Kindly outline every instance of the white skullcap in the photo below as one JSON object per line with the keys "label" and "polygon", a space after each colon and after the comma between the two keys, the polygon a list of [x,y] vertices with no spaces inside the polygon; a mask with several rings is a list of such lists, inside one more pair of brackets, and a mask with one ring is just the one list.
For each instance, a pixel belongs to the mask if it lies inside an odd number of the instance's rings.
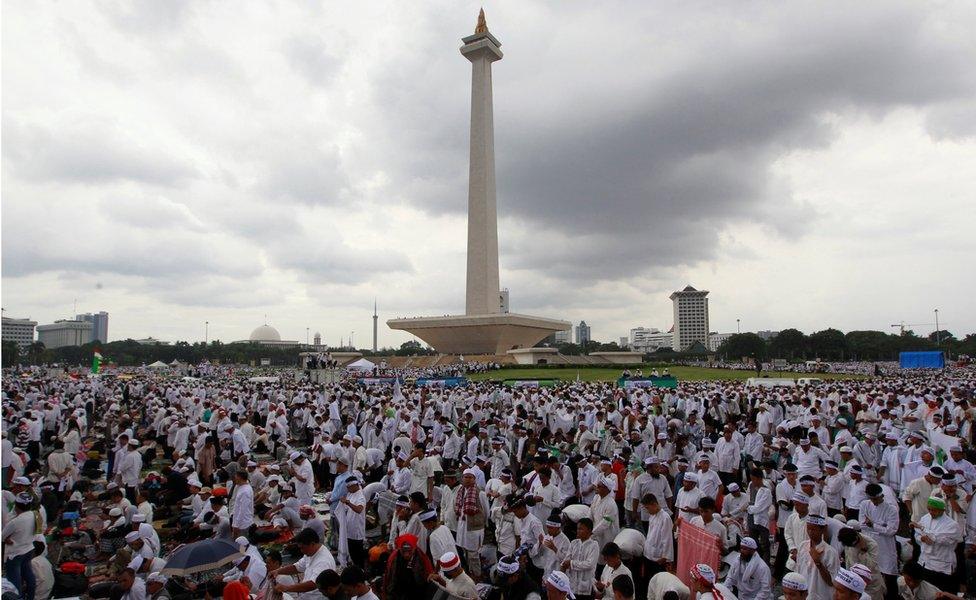
{"label": "white skullcap", "polygon": [[799,591],[806,591],[808,588],[807,582],[805,578],[801,573],[791,572],[784,576],[781,583],[783,588]]}
{"label": "white skullcap", "polygon": [[696,564],[690,571],[692,578],[702,580],[712,584],[714,584],[716,580],[716,575],[714,570],[709,565],[703,564]]}
{"label": "white skullcap", "polygon": [[445,572],[449,572],[460,566],[460,560],[458,556],[455,552],[446,552],[440,557],[438,562],[441,570]]}
{"label": "white skullcap", "polygon": [[519,569],[519,564],[517,560],[500,560],[497,565],[496,570],[500,573],[507,575],[511,575],[517,573]]}
{"label": "white skullcap", "polygon": [[745,537],[740,540],[740,546],[742,547],[749,548],[754,550],[758,549],[758,545],[755,539],[751,537]]}
{"label": "white skullcap", "polygon": [[806,518],[806,523],[813,525],[826,526],[827,523],[825,518],[823,516],[810,514]]}
{"label": "white skullcap", "polygon": [[861,577],[866,583],[873,579],[873,574],[872,570],[868,566],[861,563],[858,563],[853,565],[850,569],[851,571]]}
{"label": "white skullcap", "polygon": [[573,594],[569,578],[563,571],[553,571],[545,578],[544,583],[550,585],[557,590],[568,595],[568,598],[575,599],[575,595]]}
{"label": "white skullcap", "polygon": [[842,568],[840,568],[834,579],[835,582],[858,594],[863,594],[866,586],[864,580],[857,574],[849,570]]}

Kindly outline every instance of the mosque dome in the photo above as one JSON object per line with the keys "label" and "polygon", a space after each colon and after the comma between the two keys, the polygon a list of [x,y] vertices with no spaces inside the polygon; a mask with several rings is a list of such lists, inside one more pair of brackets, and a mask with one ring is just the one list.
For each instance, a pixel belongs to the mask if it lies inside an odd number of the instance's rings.
{"label": "mosque dome", "polygon": [[281,337],[278,331],[273,327],[265,324],[253,330],[249,337],[249,341],[256,342],[281,341]]}

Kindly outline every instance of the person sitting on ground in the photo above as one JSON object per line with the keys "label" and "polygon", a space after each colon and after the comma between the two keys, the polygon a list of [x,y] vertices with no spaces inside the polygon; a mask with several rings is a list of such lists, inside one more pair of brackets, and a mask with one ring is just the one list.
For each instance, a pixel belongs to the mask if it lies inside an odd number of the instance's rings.
{"label": "person sitting on ground", "polygon": [[396,539],[395,548],[388,559],[383,581],[384,600],[411,600],[428,596],[428,576],[433,572],[433,568],[427,556],[418,550],[416,535],[408,534],[403,534]]}
{"label": "person sitting on ground", "polygon": [[152,572],[146,579],[146,590],[149,595],[147,600],[170,600],[171,596],[166,588],[168,581],[168,577],[158,572]]}
{"label": "person sitting on ground", "polygon": [[474,580],[463,571],[460,559],[455,552],[447,552],[440,556],[438,563],[442,574],[432,573],[427,578],[440,585],[454,598],[473,600],[477,600],[479,596]]}
{"label": "person sitting on ground", "polygon": [[962,600],[962,598],[941,590],[930,582],[923,579],[925,575],[924,569],[918,562],[913,560],[906,563],[902,568],[902,575],[898,577],[897,583],[898,587],[898,598],[905,600]]}
{"label": "person sitting on ground", "polygon": [[317,591],[316,580],[319,574],[326,569],[336,570],[336,563],[330,551],[321,542],[317,534],[312,529],[303,529],[293,540],[303,555],[299,561],[291,565],[280,567],[268,573],[269,576],[301,574],[300,582],[291,584],[277,583],[274,590],[280,593],[290,593],[299,592],[299,599],[311,597],[306,593]]}

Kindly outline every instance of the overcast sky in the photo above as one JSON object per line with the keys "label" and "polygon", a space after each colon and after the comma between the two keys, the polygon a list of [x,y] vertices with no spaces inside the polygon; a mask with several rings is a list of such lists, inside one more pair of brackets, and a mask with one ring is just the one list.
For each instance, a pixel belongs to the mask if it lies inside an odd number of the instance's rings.
{"label": "overcast sky", "polygon": [[[903,320],[921,334],[932,330],[933,309],[952,333],[976,332],[976,4],[969,2],[518,2],[486,2],[489,29],[502,43],[505,58],[493,66],[501,279],[515,312],[589,322],[596,339],[610,341],[636,326],[671,327],[670,291],[689,285],[708,290],[714,331],[773,329],[881,329]],[[382,318],[463,313],[470,65],[459,53],[460,38],[473,32],[479,3],[155,1],[43,2],[19,0],[2,3],[2,301],[6,316],[28,316],[42,323],[88,311],[110,312],[109,338],[203,339],[207,319],[212,339],[241,340],[266,319],[287,339],[305,340],[306,327],[334,345],[354,331],[358,346],[368,345],[374,296]],[[380,345],[399,344],[410,336],[380,326]]]}

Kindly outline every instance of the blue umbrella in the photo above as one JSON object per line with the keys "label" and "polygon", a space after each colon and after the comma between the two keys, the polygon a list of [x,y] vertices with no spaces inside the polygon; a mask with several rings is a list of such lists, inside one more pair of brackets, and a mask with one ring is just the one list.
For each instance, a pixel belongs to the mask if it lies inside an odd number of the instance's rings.
{"label": "blue umbrella", "polygon": [[182,545],[174,550],[167,559],[165,567],[161,570],[161,574],[184,576],[220,568],[234,561],[242,555],[237,545],[222,539],[210,539]]}

